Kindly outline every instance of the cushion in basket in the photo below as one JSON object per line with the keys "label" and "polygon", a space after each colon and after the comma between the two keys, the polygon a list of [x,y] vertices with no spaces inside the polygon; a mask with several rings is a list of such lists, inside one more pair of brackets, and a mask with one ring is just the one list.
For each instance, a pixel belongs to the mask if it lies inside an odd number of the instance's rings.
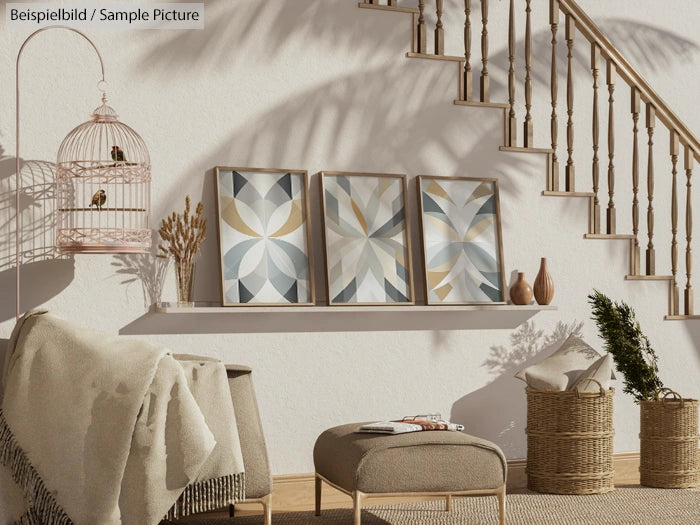
{"label": "cushion in basket", "polygon": [[586,370],[595,362],[601,358],[600,354],[580,338],[571,334],[558,350],[542,361],[518,371],[515,377],[525,381],[530,388],[547,391],[561,391],[571,389]]}
{"label": "cushion in basket", "polygon": [[592,378],[598,381],[604,390],[609,389],[612,372],[612,359],[610,354],[606,354],[599,359],[592,363],[590,367],[579,375],[576,383],[580,382],[577,388],[581,392],[599,392],[600,388],[595,382],[586,378]]}

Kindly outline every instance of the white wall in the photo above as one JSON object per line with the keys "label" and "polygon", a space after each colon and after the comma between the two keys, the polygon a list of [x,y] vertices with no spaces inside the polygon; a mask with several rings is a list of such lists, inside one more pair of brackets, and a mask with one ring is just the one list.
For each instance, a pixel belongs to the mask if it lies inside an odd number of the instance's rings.
{"label": "white wall", "polygon": [[[232,308],[230,314],[210,316],[169,316],[150,312],[153,260],[145,257],[84,256],[24,264],[22,310],[43,304],[65,318],[110,332],[132,335],[170,346],[174,351],[200,353],[252,366],[274,474],[312,472],[311,452],[315,438],[324,428],[345,422],[397,417],[426,411],[437,412],[464,424],[470,432],[496,441],[511,459],[525,457],[525,408],[523,384],[511,377],[518,368],[551,352],[570,330],[578,327],[590,344],[602,348],[585,298],[594,287],[632,305],[660,357],[661,379],[687,397],[700,397],[700,322],[663,322],[667,301],[666,283],[624,281],[628,266],[626,242],[583,240],[589,219],[585,200],[541,197],[545,182],[544,157],[497,152],[503,136],[500,111],[452,106],[456,93],[456,64],[405,59],[410,39],[410,16],[359,9],[354,0],[206,1],[206,29],[199,31],[87,31],[105,57],[111,105],[148,142],[153,164],[153,222],[182,206],[186,193],[205,202],[211,225],[197,271],[196,300],[219,299],[212,168],[218,165],[329,170],[498,177],[500,181],[505,267],[509,280],[518,269],[533,283],[541,257],[547,257],[556,288],[554,303],[560,308],[531,317],[502,313],[487,316],[419,314],[376,315],[370,322],[339,310],[328,316],[292,314],[242,316]],[[585,7],[694,131],[700,129],[700,108],[694,103],[700,86],[700,37],[694,29],[700,18],[693,0],[674,0],[672,10],[650,0],[629,3],[581,0]],[[32,40],[22,61],[22,158],[52,161],[61,139],[99,104],[98,68],[92,51],[76,35],[52,30]],[[1,336],[8,337],[14,322],[13,226],[14,128],[14,60],[27,31],[0,30],[0,162]],[[548,41],[546,9],[535,4],[535,123],[539,146],[549,146]],[[492,2],[492,98],[505,101],[507,56],[502,16],[508,3]],[[630,397],[616,395],[616,452],[638,450],[638,411]],[[669,183],[666,132],[656,132],[658,216],[667,215]],[[576,136],[590,136],[590,77],[582,76],[577,85]],[[462,2],[445,1],[448,53],[461,53]],[[629,186],[630,137],[619,132],[616,160],[619,192]],[[317,177],[313,176],[311,195],[316,277],[322,284]],[[585,145],[575,151],[579,190],[590,190],[590,150]],[[670,272],[670,233],[658,231],[659,273]],[[616,112],[619,129],[630,129],[628,89],[620,87]],[[617,197],[620,231],[630,229],[630,191]],[[564,76],[560,79],[560,159],[565,154]],[[174,300],[173,276],[170,272],[161,299]],[[588,58],[577,54],[577,69],[583,76]],[[607,166],[607,149],[600,151],[602,166]],[[601,90],[601,112],[608,95]],[[560,75],[566,52],[561,46]]]}

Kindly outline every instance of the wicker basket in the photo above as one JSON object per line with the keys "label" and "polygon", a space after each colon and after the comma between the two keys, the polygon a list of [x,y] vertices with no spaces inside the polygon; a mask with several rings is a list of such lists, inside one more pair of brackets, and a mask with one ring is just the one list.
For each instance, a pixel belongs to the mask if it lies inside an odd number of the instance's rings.
{"label": "wicker basket", "polygon": [[599,384],[600,392],[591,393],[578,391],[578,382],[573,391],[542,391],[526,388],[527,398],[527,464],[528,488],[539,492],[559,494],[598,494],[614,490],[613,447],[613,401],[614,389],[604,390],[598,381],[590,379]]}
{"label": "wicker basket", "polygon": [[698,401],[693,399],[684,399],[674,391],[666,389],[665,394],[660,400],[640,402],[640,483],[645,486],[661,488],[690,488],[700,486],[700,463],[698,451]]}

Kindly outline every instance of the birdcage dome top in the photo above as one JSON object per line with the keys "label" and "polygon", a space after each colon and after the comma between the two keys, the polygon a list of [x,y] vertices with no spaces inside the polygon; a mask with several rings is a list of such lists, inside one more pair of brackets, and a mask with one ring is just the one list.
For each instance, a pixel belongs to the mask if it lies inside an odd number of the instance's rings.
{"label": "birdcage dome top", "polygon": [[150,168],[150,157],[144,141],[138,133],[127,125],[119,121],[119,117],[115,110],[107,104],[107,98],[103,95],[102,104],[94,110],[90,120],[81,124],[68,133],[59,148],[57,156],[57,165],[67,167],[73,165],[78,165],[82,168],[90,168],[94,169],[138,166]]}

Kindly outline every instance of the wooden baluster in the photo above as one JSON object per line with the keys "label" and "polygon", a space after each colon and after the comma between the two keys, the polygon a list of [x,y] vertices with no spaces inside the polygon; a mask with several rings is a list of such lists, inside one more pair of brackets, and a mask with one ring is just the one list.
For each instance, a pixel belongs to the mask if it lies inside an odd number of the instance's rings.
{"label": "wooden baluster", "polygon": [[507,136],[508,138],[507,145],[512,147],[517,146],[517,122],[515,108],[514,110],[516,81],[515,72],[515,52],[516,44],[515,21],[515,15],[514,0],[510,0],[508,40],[509,56],[508,86],[509,98],[509,116],[507,130]]}
{"label": "wooden baluster", "polygon": [[568,13],[565,19],[565,35],[568,49],[567,60],[568,64],[567,69],[567,147],[568,157],[565,172],[566,181],[565,184],[566,191],[572,192],[575,191],[575,170],[573,158],[573,146],[574,138],[573,115],[574,92],[573,77],[573,52],[575,29],[575,19]]}
{"label": "wooden baluster", "polygon": [[531,13],[531,0],[526,0],[526,22],[525,45],[525,64],[526,68],[525,87],[525,100],[526,114],[524,124],[524,147],[529,148],[533,147],[533,125],[531,112],[532,102],[532,84],[531,73],[532,51]]}
{"label": "wooden baluster", "polygon": [[599,189],[599,159],[598,155],[599,145],[599,122],[598,81],[600,62],[600,49],[595,43],[591,43],[591,66],[593,78],[593,98],[592,121],[593,150],[592,171],[592,177],[594,198],[592,222],[590,230],[592,234],[600,234],[600,205],[598,193]]}
{"label": "wooden baluster", "polygon": [[556,37],[557,33],[559,18],[559,7],[558,0],[550,0],[550,21],[552,35],[551,46],[552,44],[551,59],[551,75],[550,79],[552,112],[551,115],[551,147],[553,151],[552,157],[549,189],[556,192],[559,188],[559,166],[557,154],[558,126],[557,109],[558,87],[557,58],[556,47],[557,41]]}
{"label": "wooden baluster", "polygon": [[671,252],[672,274],[673,277],[669,303],[670,307],[670,315],[678,315],[679,309],[679,289],[677,281],[678,251],[677,235],[678,223],[677,175],[677,163],[680,150],[679,136],[674,130],[670,130],[670,151],[672,166],[671,228],[672,234]]}
{"label": "wooden baluster", "polygon": [[419,11],[418,30],[417,34],[418,44],[418,53],[425,54],[427,53],[427,31],[426,27],[424,14],[425,2],[424,0],[419,0]]}
{"label": "wooden baluster", "polygon": [[481,44],[482,60],[482,68],[480,80],[480,102],[490,102],[490,81],[488,71],[488,0],[481,0],[482,26]]}
{"label": "wooden baluster", "polygon": [[472,71],[470,62],[471,56],[471,39],[472,41],[470,14],[471,12],[471,0],[464,0],[465,8],[464,46],[465,48],[465,58],[463,82],[463,95],[462,100],[471,101],[473,94],[473,88]]}
{"label": "wooden baluster", "polygon": [[691,181],[694,159],[694,153],[692,149],[686,145],[684,159],[684,167],[686,171],[687,182],[686,205],[686,239],[687,243],[686,250],[686,268],[687,282],[684,295],[685,305],[684,315],[693,315],[693,292],[691,282],[692,256],[692,210],[691,187]]}
{"label": "wooden baluster", "polygon": [[435,55],[444,55],[444,30],[442,20],[443,4],[443,0],[436,0],[436,9],[437,19],[436,28],[434,33],[435,47]]}
{"label": "wooden baluster", "polygon": [[640,246],[638,237],[639,227],[639,202],[638,198],[639,188],[639,163],[638,140],[638,122],[641,109],[641,98],[639,90],[632,86],[631,91],[631,109],[633,120],[633,148],[632,171],[633,194],[632,215],[634,242],[632,262],[633,270],[632,275],[640,275]]}
{"label": "wooden baluster", "polygon": [[609,160],[608,167],[608,191],[609,199],[606,217],[607,219],[607,234],[616,234],[616,211],[614,201],[615,178],[614,157],[615,142],[614,137],[614,96],[616,69],[615,64],[608,58],[606,72],[606,81],[608,88],[609,95],[608,134],[608,156]]}
{"label": "wooden baluster", "polygon": [[654,226],[654,211],[653,207],[654,187],[653,143],[653,136],[655,124],[655,109],[650,103],[646,103],[646,124],[648,135],[648,156],[647,175],[648,205],[647,216],[648,236],[649,240],[646,252],[646,275],[655,275],[655,249],[653,244]]}

